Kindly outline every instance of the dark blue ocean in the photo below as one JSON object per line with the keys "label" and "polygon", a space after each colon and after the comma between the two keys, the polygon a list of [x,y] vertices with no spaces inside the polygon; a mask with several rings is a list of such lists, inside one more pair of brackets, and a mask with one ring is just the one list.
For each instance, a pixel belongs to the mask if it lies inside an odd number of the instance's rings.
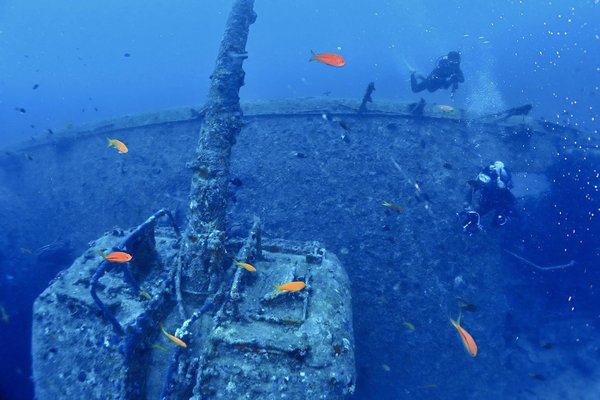
{"label": "dark blue ocean", "polygon": [[[519,349],[519,331],[530,319],[540,323],[539,359],[528,359],[531,364],[499,366],[527,372],[522,376],[524,399],[534,393],[556,393],[556,399],[600,399],[600,292],[600,133],[600,3],[596,0],[517,1],[486,2],[414,0],[402,1],[255,1],[257,21],[251,26],[244,65],[246,80],[239,97],[244,101],[313,97],[360,98],[368,82],[375,83],[374,100],[439,103],[466,110],[474,115],[492,113],[531,103],[531,117],[585,132],[588,140],[572,146],[590,146],[586,157],[565,156],[546,172],[544,194],[537,199],[535,209],[522,210],[521,218],[504,227],[513,235],[502,244],[524,259],[512,259],[523,268],[507,268],[516,291],[504,294],[512,309],[504,324],[507,331],[496,333]],[[79,125],[123,116],[185,106],[200,107],[207,99],[209,80],[232,1],[89,1],[85,2],[0,0],[0,151],[49,133],[74,129]],[[31,377],[31,315],[33,301],[78,254],[68,255],[56,264],[32,263],[23,268],[12,260],[37,249],[10,235],[12,230],[0,224],[0,400],[34,399]],[[364,358],[369,352],[356,348],[358,399],[412,398],[399,388],[411,386],[403,365],[390,365],[383,357],[374,364]],[[449,91],[411,93],[410,70],[428,74],[440,58],[453,50],[460,52],[464,80],[452,97]],[[309,63],[311,51],[343,54],[347,64],[337,69]],[[446,376],[452,371],[436,369],[436,359],[431,358],[431,386],[423,385],[422,398],[451,398],[436,383],[436,373]],[[21,229],[36,237],[36,228],[52,222],[27,218],[25,209]],[[477,357],[468,373],[460,372],[460,387],[477,384]],[[354,327],[358,344],[387,339],[370,336],[368,327]],[[388,352],[410,355],[410,345],[398,338]],[[385,283],[373,278],[373,292],[380,296]],[[354,315],[369,313],[355,304]],[[531,391],[531,385],[547,386],[547,390]],[[52,242],[55,238],[35,239],[35,243]],[[106,231],[120,222],[106,221]],[[469,314],[469,325],[477,325],[476,318]],[[461,347],[459,338],[448,346]],[[461,398],[474,398],[466,390]],[[515,357],[514,363],[523,363],[523,357]],[[158,150],[169,143],[156,143]],[[463,178],[472,179],[478,170]]]}

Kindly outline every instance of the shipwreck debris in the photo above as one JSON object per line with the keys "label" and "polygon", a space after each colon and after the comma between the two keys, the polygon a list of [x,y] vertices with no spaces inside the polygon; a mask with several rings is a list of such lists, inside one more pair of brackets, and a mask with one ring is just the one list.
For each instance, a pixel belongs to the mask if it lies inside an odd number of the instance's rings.
{"label": "shipwreck debris", "polygon": [[367,111],[367,107],[366,106],[367,102],[372,103],[372,92],[376,90],[375,87],[374,82],[370,82],[367,87],[366,91],[364,95],[360,106],[358,110],[358,113],[362,113]]}

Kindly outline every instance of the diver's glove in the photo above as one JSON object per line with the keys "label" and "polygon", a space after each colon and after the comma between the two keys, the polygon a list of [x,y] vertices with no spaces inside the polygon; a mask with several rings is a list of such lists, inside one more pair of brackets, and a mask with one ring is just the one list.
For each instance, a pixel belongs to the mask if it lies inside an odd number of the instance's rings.
{"label": "diver's glove", "polygon": [[457,214],[461,224],[463,232],[466,234],[471,235],[479,231],[479,230],[483,230],[483,226],[480,223],[480,215],[476,211],[469,209],[465,209]]}

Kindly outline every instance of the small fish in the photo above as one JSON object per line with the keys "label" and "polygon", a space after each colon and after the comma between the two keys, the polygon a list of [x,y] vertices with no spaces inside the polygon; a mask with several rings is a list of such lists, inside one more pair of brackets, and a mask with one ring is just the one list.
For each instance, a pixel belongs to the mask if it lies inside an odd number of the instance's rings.
{"label": "small fish", "polygon": [[230,183],[235,186],[238,187],[242,186],[243,183],[240,178],[236,177],[232,179],[230,179]]}
{"label": "small fish", "polygon": [[37,83],[33,85],[32,89],[35,90],[39,87],[39,83],[38,85]]}
{"label": "small fish", "polygon": [[325,53],[317,54],[311,50],[312,56],[308,62],[316,60],[328,65],[336,67],[343,67],[346,63],[343,57],[337,54],[331,53]]}
{"label": "small fish", "polygon": [[453,168],[452,164],[451,164],[447,162],[446,162],[442,164],[444,165],[443,166],[445,169],[452,170]]}
{"label": "small fish", "polygon": [[15,110],[22,114],[26,113],[26,109],[21,107],[16,107]]}
{"label": "small fish", "polygon": [[456,296],[456,298],[459,302],[459,305],[458,305],[461,310],[464,310],[470,312],[475,312],[479,310],[478,306],[472,303],[469,303],[459,296]]}
{"label": "small fish", "polygon": [[132,55],[129,53],[124,53],[124,57],[129,57]]}
{"label": "small fish", "polygon": [[23,247],[21,247],[20,250],[21,254],[26,255],[32,255],[32,249]]}
{"label": "small fish", "polygon": [[382,369],[387,372],[390,372],[391,371],[391,367],[388,365],[384,363],[382,364],[381,365]]}
{"label": "small fish", "polygon": [[69,122],[69,123],[66,124],[66,128],[68,129],[72,129],[73,128],[73,124]]}
{"label": "small fish", "polygon": [[124,143],[117,139],[113,139],[107,138],[108,140],[108,147],[113,147],[117,149],[118,153],[123,154],[128,153],[128,149],[126,145]]}
{"label": "small fish", "polygon": [[53,135],[54,133],[52,129],[48,128],[47,129],[48,134]]}
{"label": "small fish", "polygon": [[460,324],[461,315],[459,313],[459,317],[456,321],[451,318],[450,317],[450,321],[455,328],[456,328],[459,333],[463,343],[465,347],[471,356],[474,357],[477,355],[478,351],[477,345],[472,337]]}
{"label": "small fish", "polygon": [[279,285],[274,285],[275,287],[275,291],[273,292],[273,296],[280,292],[296,292],[301,290],[305,288],[306,287],[305,282],[299,281],[292,281],[294,282],[289,282]]}
{"label": "small fish", "polygon": [[400,206],[392,202],[383,201],[382,205],[387,208],[398,213],[403,213],[404,211],[404,209]]}
{"label": "small fish", "polygon": [[155,344],[152,345],[152,348],[155,349],[165,352],[167,352],[167,349],[164,347],[160,345],[155,343]]}
{"label": "small fish", "polygon": [[547,342],[549,343],[545,343],[541,345],[542,348],[546,350],[552,349],[554,347],[553,343]]}
{"label": "small fish", "polygon": [[407,327],[409,329],[413,331],[416,329],[414,325],[412,323],[408,322],[403,322],[403,325]]}
{"label": "small fish", "polygon": [[4,324],[8,325],[10,321],[8,314],[3,306],[0,305],[0,319]]}
{"label": "small fish", "polygon": [[240,262],[236,260],[234,260],[234,264],[245,269],[250,272],[256,272],[256,268],[252,265],[248,263]]}
{"label": "small fish", "polygon": [[105,255],[102,251],[98,251],[96,252],[100,255],[106,260],[110,262],[122,263],[129,262],[133,257],[128,253],[119,251],[111,252],[112,253]]}
{"label": "small fish", "polygon": [[441,111],[448,112],[453,112],[455,111],[454,107],[447,105],[439,105],[438,107]]}
{"label": "small fish", "polygon": [[141,290],[139,294],[140,296],[144,297],[148,300],[152,300],[152,296],[145,290]]}
{"label": "small fish", "polygon": [[184,341],[177,337],[166,332],[162,323],[161,322],[160,327],[162,332],[168,339],[172,341],[179,346],[186,348],[187,348],[187,344]]}
{"label": "small fish", "polygon": [[28,153],[26,152],[24,153],[23,154],[24,158],[30,161],[33,161],[33,157]]}
{"label": "small fish", "polygon": [[529,372],[528,375],[534,379],[541,381],[545,381],[546,379],[544,375],[532,372]]}

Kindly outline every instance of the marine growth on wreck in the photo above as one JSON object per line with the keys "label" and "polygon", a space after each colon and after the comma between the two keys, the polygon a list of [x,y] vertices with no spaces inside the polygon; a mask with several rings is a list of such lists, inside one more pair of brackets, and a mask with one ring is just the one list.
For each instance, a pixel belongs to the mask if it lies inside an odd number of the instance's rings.
{"label": "marine growth on wreck", "polygon": [[[406,98],[388,97],[392,83],[379,69],[379,43],[371,42],[367,53],[340,39],[339,18],[351,31],[364,25],[364,35],[378,35],[385,25],[371,18],[390,18],[393,9],[411,13],[421,34],[440,35],[423,15],[433,4],[391,6],[361,5],[357,14],[352,5],[285,5],[240,0],[217,6],[223,15],[206,92],[197,94],[196,104],[65,125],[6,146],[0,155],[0,216],[6,234],[0,237],[0,351],[7,384],[0,378],[0,398],[73,399],[208,399],[595,398],[597,331],[594,263],[600,255],[598,240],[600,140],[592,126],[540,115],[540,102],[528,94],[506,104],[491,72],[494,61],[489,36],[459,29],[444,34],[456,42],[436,56],[418,48],[410,55],[389,44]],[[265,58],[282,23],[302,37],[302,66],[289,70],[284,56]],[[503,5],[506,15],[532,15],[527,5]],[[586,22],[574,6],[557,19]],[[284,89],[269,96],[281,75],[294,76]],[[11,112],[25,117],[35,112],[35,107],[17,104]],[[141,55],[127,48],[118,54],[127,63]],[[265,79],[265,61],[282,65]],[[296,22],[307,6],[314,21]],[[40,81],[27,88],[37,93],[50,84]],[[546,34],[564,39],[567,34],[549,27]],[[462,9],[473,7],[456,1],[443,7]],[[538,12],[554,14],[556,5],[549,4]],[[27,373],[17,353],[27,354]],[[261,95],[245,97],[247,86]],[[504,18],[490,17],[490,23],[503,24]],[[528,24],[515,20],[513,28]],[[296,95],[310,89],[310,97]]]}

